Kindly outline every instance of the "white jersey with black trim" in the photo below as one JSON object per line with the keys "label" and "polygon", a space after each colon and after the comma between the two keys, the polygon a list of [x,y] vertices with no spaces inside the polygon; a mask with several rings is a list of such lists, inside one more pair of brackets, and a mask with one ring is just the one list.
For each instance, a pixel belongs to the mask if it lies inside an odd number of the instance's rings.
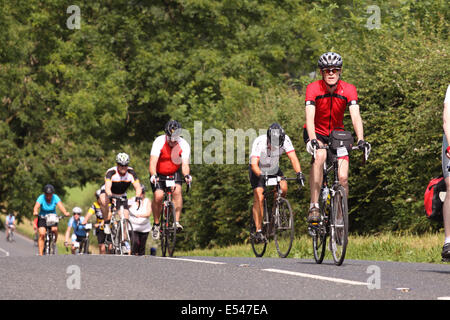
{"label": "white jersey with black trim", "polygon": [[252,150],[249,159],[249,165],[253,157],[259,158],[259,166],[261,170],[270,174],[275,174],[271,171],[277,172],[278,170],[279,157],[284,153],[294,152],[295,150],[289,136],[285,135],[285,139],[282,148],[279,147],[268,145],[267,140],[267,135],[261,135],[255,139],[252,146]]}
{"label": "white jersey with black trim", "polygon": [[126,191],[130,185],[136,181],[139,181],[138,177],[136,173],[132,167],[129,167],[124,175],[120,175],[116,166],[107,170],[105,177],[105,181],[107,180],[111,180],[112,184],[111,188],[111,192],[116,195],[123,195]]}

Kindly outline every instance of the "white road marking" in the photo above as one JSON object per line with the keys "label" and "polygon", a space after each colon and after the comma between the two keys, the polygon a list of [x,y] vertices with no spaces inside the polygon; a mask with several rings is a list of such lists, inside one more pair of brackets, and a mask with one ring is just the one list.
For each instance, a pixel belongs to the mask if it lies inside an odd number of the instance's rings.
{"label": "white road marking", "polygon": [[367,286],[368,284],[369,283],[356,281],[337,278],[327,277],[311,274],[296,272],[284,270],[276,269],[263,269],[261,270],[266,271],[290,275],[319,280],[328,281],[339,283],[354,285],[360,285]]}
{"label": "white road marking", "polygon": [[164,257],[156,257],[154,258],[162,259],[186,261],[193,262],[201,263],[212,264],[220,265],[227,264],[223,262],[209,261],[204,260],[188,259],[182,258]]}
{"label": "white road marking", "polygon": [[450,300],[450,296],[445,296],[447,297],[437,297],[437,300]]}
{"label": "white road marking", "polygon": [[5,256],[9,256],[9,252],[1,248],[0,247],[0,251],[1,251],[5,253]]}

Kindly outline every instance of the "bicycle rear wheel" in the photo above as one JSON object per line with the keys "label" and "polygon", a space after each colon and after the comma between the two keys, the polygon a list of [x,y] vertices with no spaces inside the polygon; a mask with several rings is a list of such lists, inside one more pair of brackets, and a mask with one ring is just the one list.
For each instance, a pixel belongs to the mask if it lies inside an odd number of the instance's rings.
{"label": "bicycle rear wheel", "polygon": [[339,266],[343,263],[345,257],[348,240],[348,208],[346,191],[342,186],[338,186],[332,201],[332,205],[330,227],[330,234],[331,232],[330,240],[331,250],[332,254],[335,264]]}
{"label": "bicycle rear wheel", "polygon": [[[250,229],[250,238],[252,249],[256,257],[262,257],[264,254],[266,250],[267,245],[267,241],[263,242],[258,241],[255,237],[256,233],[256,227],[253,216],[253,210],[251,206],[250,211],[251,220]],[[262,229],[263,235],[267,234],[266,229],[267,229],[267,225],[263,224]]]}
{"label": "bicycle rear wheel", "polygon": [[111,227],[111,232],[110,236],[111,236],[112,249],[110,253],[113,254],[121,254],[120,243],[120,234],[119,227],[117,221],[112,221],[111,219],[110,229]]}
{"label": "bicycle rear wheel", "polygon": [[292,209],[288,200],[284,198],[280,198],[278,205],[278,214],[275,213],[274,222],[274,226],[275,230],[274,239],[277,251],[280,257],[283,258],[287,257],[292,247],[292,242],[293,244],[295,230],[294,229],[294,217]]}
{"label": "bicycle rear wheel", "polygon": [[50,237],[51,241],[50,242],[50,253],[51,255],[55,255],[57,254],[57,250],[55,238],[55,235],[52,233]]}
{"label": "bicycle rear wheel", "polygon": [[163,231],[161,237],[161,245],[162,255],[164,258],[167,254],[171,257],[173,257],[175,249],[176,239],[176,214],[174,205],[172,202],[168,202],[165,206],[163,210],[163,218],[162,225]]}

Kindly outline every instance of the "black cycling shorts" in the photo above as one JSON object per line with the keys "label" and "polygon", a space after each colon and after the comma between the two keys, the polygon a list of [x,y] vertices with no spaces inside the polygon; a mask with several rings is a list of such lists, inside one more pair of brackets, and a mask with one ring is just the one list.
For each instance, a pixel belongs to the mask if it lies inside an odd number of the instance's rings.
{"label": "black cycling shorts", "polygon": [[[160,175],[162,174],[157,174],[157,176],[159,180],[155,185],[151,183],[150,183],[153,193],[157,190],[164,190],[165,184],[164,182],[159,182],[162,181],[167,180],[168,176],[169,178],[170,176]],[[177,171],[172,176],[174,176],[176,181],[177,181],[176,184],[182,185],[182,182],[178,182],[184,180],[181,173]]]}
{"label": "black cycling shorts", "polygon": [[[46,222],[46,218],[41,216],[38,216],[37,227],[40,228],[42,227],[46,228],[47,226]],[[53,225],[55,226],[51,226],[54,227],[58,227],[58,224]]]}
{"label": "black cycling shorts", "polygon": [[[260,187],[263,188],[265,187],[265,180],[263,175],[259,176],[259,177],[255,175],[251,168],[251,165],[249,165],[249,177],[252,188],[253,189]],[[278,176],[283,176],[283,173],[279,167],[277,174],[276,172],[277,177]]]}
{"label": "black cycling shorts", "polygon": [[[330,144],[329,143],[329,136],[326,136],[319,134],[316,132],[317,141],[318,139],[326,145]],[[303,139],[306,145],[308,143],[310,139],[309,138],[308,132],[307,132],[306,128],[304,128],[303,135]]]}
{"label": "black cycling shorts", "polygon": [[98,244],[104,244],[106,239],[106,233],[105,235],[104,230],[96,229],[96,234],[98,242]]}

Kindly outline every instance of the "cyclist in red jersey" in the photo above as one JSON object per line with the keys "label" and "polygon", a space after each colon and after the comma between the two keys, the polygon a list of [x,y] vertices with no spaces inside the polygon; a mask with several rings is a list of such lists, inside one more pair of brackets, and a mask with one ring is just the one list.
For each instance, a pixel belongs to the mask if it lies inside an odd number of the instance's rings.
{"label": "cyclist in red jersey", "polygon": [[[189,163],[190,153],[190,147],[186,140],[181,137],[181,124],[175,120],[171,120],[165,124],[165,135],[158,136],[151,147],[149,170],[151,176],[150,181],[154,195],[152,203],[152,209],[154,217],[154,223],[152,233],[153,239],[157,240],[160,236],[160,231],[159,220],[162,209],[164,197],[163,185],[160,185],[159,180],[163,180],[168,176],[175,176],[175,180],[181,181],[183,178],[186,183],[190,184],[192,180]],[[179,222],[183,204],[181,183],[177,182],[173,192],[173,201],[175,206],[177,231],[182,231],[183,228]]]}
{"label": "cyclist in red jersey", "polygon": [[[338,54],[333,52],[329,52],[324,54],[319,58],[318,63],[322,79],[309,84],[306,89],[305,103],[306,105],[306,123],[304,126],[304,140],[307,146],[307,151],[313,155],[314,149],[328,143],[331,131],[338,128],[344,128],[343,120],[345,111],[348,107],[352,122],[358,141],[358,146],[362,148],[369,145],[364,139],[363,123],[360,114],[357,92],[355,86],[341,80],[342,68],[342,57]],[[323,174],[323,165],[326,160],[327,154],[325,148],[316,150],[315,160],[311,167],[310,178],[310,192],[311,196],[310,207],[308,217],[308,222],[314,222],[318,221],[320,216],[318,200]],[[346,190],[348,196],[348,179],[349,161],[348,156],[339,158],[339,180]]]}

